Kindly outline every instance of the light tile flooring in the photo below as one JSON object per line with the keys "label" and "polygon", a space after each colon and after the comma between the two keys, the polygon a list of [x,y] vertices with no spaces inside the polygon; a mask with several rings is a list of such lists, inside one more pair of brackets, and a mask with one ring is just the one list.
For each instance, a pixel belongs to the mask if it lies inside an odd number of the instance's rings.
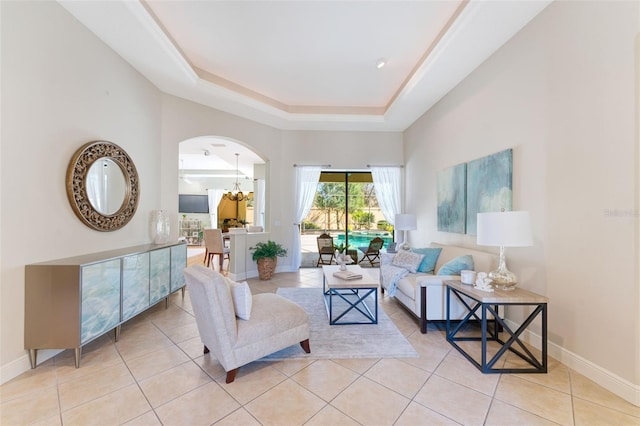
{"label": "light tile flooring", "polygon": [[[640,425],[640,407],[633,406],[551,358],[548,374],[482,375],[445,341],[442,326],[430,325],[428,335],[420,334],[415,319],[388,297],[381,298],[380,304],[419,353],[419,358],[402,359],[298,360],[279,362],[255,362],[241,368],[234,383],[224,384],[225,373],[215,359],[203,354],[188,295],[183,299],[179,293],[171,296],[168,309],[162,303],[124,325],[118,343],[109,336],[104,336],[84,347],[81,369],[74,368],[72,351],[67,351],[1,386],[1,425],[120,425],[419,425]],[[302,269],[296,273],[279,273],[269,282],[250,280],[252,292],[273,292],[279,287],[315,287],[321,285],[320,270]]]}

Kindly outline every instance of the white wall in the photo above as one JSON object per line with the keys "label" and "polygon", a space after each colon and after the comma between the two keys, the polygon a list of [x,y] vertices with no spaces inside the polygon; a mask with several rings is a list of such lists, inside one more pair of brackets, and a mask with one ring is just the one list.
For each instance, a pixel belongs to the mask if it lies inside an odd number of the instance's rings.
{"label": "white wall", "polygon": [[[444,168],[513,147],[513,208],[531,211],[535,243],[534,247],[508,249],[508,266],[521,278],[521,287],[549,296],[549,340],[555,355],[636,404],[640,404],[640,304],[637,265],[640,255],[638,248],[638,135],[636,127],[638,69],[634,54],[640,23],[639,2],[555,2],[405,132],[405,149],[408,210],[418,213],[418,231],[410,233],[413,247],[435,241],[475,247],[475,237],[437,231],[436,173]],[[521,311],[509,311],[513,318],[521,318]]]}
{"label": "white wall", "polygon": [[[0,275],[1,313],[1,351],[2,379],[29,366],[23,345],[24,291],[24,265],[31,263],[149,242],[149,217],[151,210],[159,208],[160,192],[157,183],[160,172],[160,93],[126,63],[89,32],[55,2],[1,2],[2,72],[2,145],[0,198],[3,206],[1,221],[1,242],[2,262]],[[116,143],[126,150],[136,165],[140,180],[140,204],[137,212],[129,224],[115,232],[98,232],[86,227],[74,214],[66,197],[65,178],[67,166],[74,152],[83,144],[93,140],[106,140]]]}

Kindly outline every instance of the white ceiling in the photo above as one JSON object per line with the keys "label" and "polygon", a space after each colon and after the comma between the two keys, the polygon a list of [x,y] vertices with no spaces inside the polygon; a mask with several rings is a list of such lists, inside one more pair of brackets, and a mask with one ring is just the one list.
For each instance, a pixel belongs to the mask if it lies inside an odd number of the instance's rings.
{"label": "white ceiling", "polygon": [[[65,8],[162,91],[282,129],[403,131],[550,3],[549,0],[524,1],[460,0],[430,1],[193,1],[126,0],[92,1],[59,0]],[[384,68],[376,69],[376,61],[382,57],[388,61]]]}

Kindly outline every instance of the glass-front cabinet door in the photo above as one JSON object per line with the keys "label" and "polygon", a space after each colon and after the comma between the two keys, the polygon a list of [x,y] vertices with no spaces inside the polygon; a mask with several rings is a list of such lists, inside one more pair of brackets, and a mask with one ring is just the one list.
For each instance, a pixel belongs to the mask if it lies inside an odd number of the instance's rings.
{"label": "glass-front cabinet door", "polygon": [[124,322],[150,306],[150,255],[148,252],[122,258],[122,321]]}
{"label": "glass-front cabinet door", "polygon": [[187,252],[187,244],[179,244],[171,247],[171,284],[170,291],[173,292],[183,287],[185,283],[183,271],[186,266]]}
{"label": "glass-front cabinet door", "polygon": [[81,344],[86,343],[112,329],[120,323],[120,275],[121,261],[120,258],[84,266],[81,269]]}
{"label": "glass-front cabinet door", "polygon": [[150,306],[169,295],[171,275],[170,266],[170,247],[150,251]]}

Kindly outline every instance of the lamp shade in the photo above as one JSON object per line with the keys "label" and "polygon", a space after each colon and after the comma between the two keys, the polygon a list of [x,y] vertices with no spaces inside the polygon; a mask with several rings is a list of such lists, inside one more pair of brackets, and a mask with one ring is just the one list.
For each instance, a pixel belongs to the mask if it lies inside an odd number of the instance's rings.
{"label": "lamp shade", "polygon": [[394,228],[397,230],[417,230],[417,225],[416,216],[413,214],[396,214],[395,219]]}
{"label": "lamp shade", "polygon": [[485,246],[520,247],[529,246],[533,245],[533,239],[531,229],[530,215],[528,211],[507,211],[503,212],[490,212],[477,214],[477,244]]}

